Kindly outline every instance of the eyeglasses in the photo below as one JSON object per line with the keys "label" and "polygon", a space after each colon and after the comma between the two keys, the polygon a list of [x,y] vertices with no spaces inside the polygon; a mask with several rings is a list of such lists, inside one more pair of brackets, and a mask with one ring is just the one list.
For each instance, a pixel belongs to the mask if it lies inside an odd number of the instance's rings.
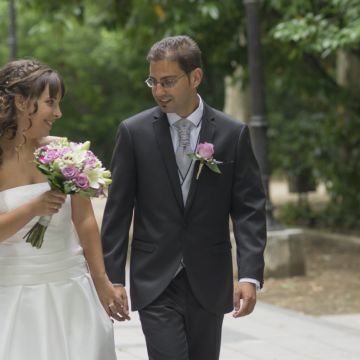
{"label": "eyeglasses", "polygon": [[151,88],[155,88],[159,83],[163,88],[171,88],[175,86],[178,80],[186,75],[186,73],[183,73],[182,75],[170,77],[167,77],[158,81],[155,79],[151,77],[148,77],[145,81],[146,85]]}

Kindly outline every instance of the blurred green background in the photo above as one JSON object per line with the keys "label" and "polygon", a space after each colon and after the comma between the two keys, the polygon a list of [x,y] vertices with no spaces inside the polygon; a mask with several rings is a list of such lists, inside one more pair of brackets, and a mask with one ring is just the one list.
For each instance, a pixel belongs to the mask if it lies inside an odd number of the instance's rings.
{"label": "blurred green background", "polygon": [[[75,141],[91,140],[94,151],[108,167],[113,147],[116,130],[120,121],[133,114],[154,105],[151,93],[144,83],[148,73],[148,65],[145,59],[149,46],[166,35],[188,34],[196,40],[203,52],[205,79],[199,90],[206,102],[213,106],[227,111],[247,122],[249,111],[247,47],[244,3],[239,0],[210,1],[206,0],[105,0],[96,2],[92,0],[14,0],[16,13],[17,58],[35,58],[51,65],[63,76],[68,91],[62,105],[63,118],[55,124],[53,134],[66,136]],[[330,200],[318,210],[303,202],[285,210],[284,219],[288,222],[301,220],[308,225],[353,229],[360,229],[360,0],[268,0],[261,3],[261,22],[263,61],[265,69],[270,168],[272,176],[284,176],[295,185],[299,179],[307,179],[307,189],[319,183],[325,184]],[[8,62],[11,54],[8,40],[12,31],[9,13],[10,0],[0,0],[0,64]]]}

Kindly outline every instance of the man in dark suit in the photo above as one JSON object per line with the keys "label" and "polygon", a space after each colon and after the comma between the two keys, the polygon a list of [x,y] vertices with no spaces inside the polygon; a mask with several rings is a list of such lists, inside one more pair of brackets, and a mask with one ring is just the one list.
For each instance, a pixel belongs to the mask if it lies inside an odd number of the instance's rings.
{"label": "man in dark suit", "polygon": [[[111,166],[113,180],[106,205],[102,229],[103,247],[107,272],[110,279],[117,287],[119,296],[116,303],[109,304],[114,317],[122,319],[128,318],[127,298],[124,283],[130,224],[133,216],[133,234],[130,265],[130,294],[133,311],[138,309],[150,360],[214,360],[219,358],[223,315],[233,310],[234,318],[252,313],[256,300],[256,288],[262,287],[264,266],[263,255],[266,238],[265,197],[257,163],[253,155],[247,126],[208,106],[196,92],[202,78],[201,52],[196,43],[187,36],[177,36],[164,39],[153,45],[148,55],[150,74],[146,81],[158,105],[120,123]],[[235,238],[239,281],[234,285],[229,227],[229,216],[232,220]],[[196,151],[197,145],[206,143],[209,151],[201,160],[190,160],[187,154]],[[215,172],[207,166],[206,159],[218,166],[220,173]],[[200,161],[205,163],[199,174]]]}

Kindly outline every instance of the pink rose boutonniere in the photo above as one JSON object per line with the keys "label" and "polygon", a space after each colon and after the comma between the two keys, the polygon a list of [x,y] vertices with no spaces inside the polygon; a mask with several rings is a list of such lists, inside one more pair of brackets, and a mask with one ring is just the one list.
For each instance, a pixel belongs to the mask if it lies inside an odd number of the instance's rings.
{"label": "pink rose boutonniere", "polygon": [[200,161],[200,163],[196,178],[198,180],[201,172],[205,164],[211,171],[212,171],[216,173],[221,174],[221,172],[218,166],[218,164],[223,163],[220,161],[218,161],[213,158],[214,150],[214,145],[210,143],[205,142],[203,143],[199,143],[196,149],[196,151],[197,152],[188,154],[188,155],[191,159],[196,161]]}

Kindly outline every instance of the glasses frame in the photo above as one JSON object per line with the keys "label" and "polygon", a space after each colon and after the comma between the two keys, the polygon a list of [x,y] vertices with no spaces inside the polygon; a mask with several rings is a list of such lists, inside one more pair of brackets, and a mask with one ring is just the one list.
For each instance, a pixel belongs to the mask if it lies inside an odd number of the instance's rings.
{"label": "glasses frame", "polygon": [[165,89],[172,88],[177,84],[178,80],[187,75],[188,74],[184,72],[183,74],[173,77],[169,77],[162,79],[159,81],[151,77],[149,77],[145,80],[145,84],[150,88],[155,88],[158,86],[156,85],[161,85],[161,87]]}

